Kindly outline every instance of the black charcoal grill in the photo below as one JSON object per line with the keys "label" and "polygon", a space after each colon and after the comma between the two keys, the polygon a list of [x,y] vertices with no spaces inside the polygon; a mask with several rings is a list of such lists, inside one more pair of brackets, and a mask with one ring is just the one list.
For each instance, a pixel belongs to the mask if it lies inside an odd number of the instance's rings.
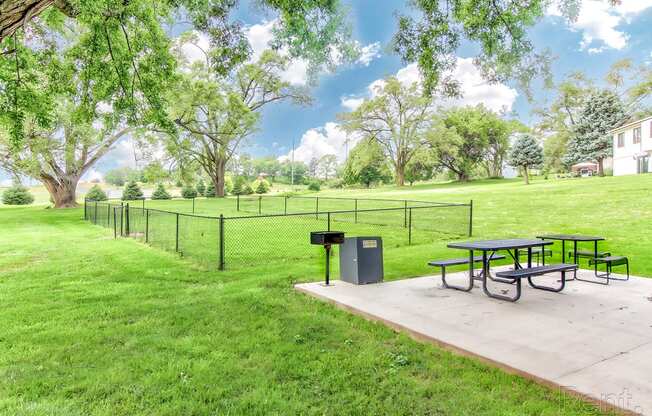
{"label": "black charcoal grill", "polygon": [[316,231],[310,233],[310,241],[312,245],[320,245],[324,247],[325,251],[325,259],[326,263],[325,272],[325,285],[329,286],[330,270],[330,253],[332,245],[344,244],[344,232],[336,231]]}

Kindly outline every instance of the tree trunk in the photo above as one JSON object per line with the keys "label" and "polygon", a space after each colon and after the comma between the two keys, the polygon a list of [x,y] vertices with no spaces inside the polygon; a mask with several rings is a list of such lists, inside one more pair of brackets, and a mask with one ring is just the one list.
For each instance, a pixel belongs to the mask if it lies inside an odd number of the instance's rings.
{"label": "tree trunk", "polygon": [[523,170],[525,183],[527,186],[529,183],[529,174],[527,166],[524,166]]}
{"label": "tree trunk", "polygon": [[604,160],[605,159],[601,158],[597,160],[598,164],[598,176],[603,177],[604,175]]}
{"label": "tree trunk", "polygon": [[405,182],[405,166],[403,165],[397,164],[396,169],[396,175],[395,182],[397,186],[404,186]]}
{"label": "tree trunk", "polygon": [[76,190],[79,178],[75,176],[69,176],[57,180],[51,177],[42,177],[41,180],[48,191],[54,204],[55,208],[68,208],[77,207],[78,205],[76,201]]}
{"label": "tree trunk", "polygon": [[214,179],[214,183],[217,197],[224,197],[226,193],[225,190],[225,169],[226,161],[222,160],[218,160],[216,163],[216,176]]}
{"label": "tree trunk", "polygon": [[458,172],[457,173],[458,181],[463,182],[469,181],[468,180],[469,178],[465,171],[460,171]]}

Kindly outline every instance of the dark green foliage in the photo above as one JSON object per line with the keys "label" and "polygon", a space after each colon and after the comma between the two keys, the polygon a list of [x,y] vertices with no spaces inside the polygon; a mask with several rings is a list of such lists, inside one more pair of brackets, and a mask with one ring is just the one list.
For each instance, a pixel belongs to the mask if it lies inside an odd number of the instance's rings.
{"label": "dark green foliage", "polygon": [[268,181],[262,179],[254,182],[254,184],[253,188],[256,194],[263,194],[268,193],[270,189],[270,185]]}
{"label": "dark green foliage", "polygon": [[94,185],[88,192],[85,197],[89,200],[96,201],[105,201],[108,199],[106,193],[98,186],[100,185]]}
{"label": "dark green foliage", "polygon": [[243,186],[242,191],[242,195],[250,195],[254,193],[254,191],[250,184],[249,183],[245,183]]}
{"label": "dark green foliage", "polygon": [[216,190],[213,181],[210,181],[206,189],[204,196],[209,197],[216,197]]}
{"label": "dark green foliage", "polygon": [[183,198],[191,199],[197,197],[197,190],[193,187],[189,185],[187,185],[182,188],[181,194]]}
{"label": "dark green foliage", "polygon": [[608,90],[604,90],[592,94],[587,98],[581,110],[578,120],[573,129],[573,136],[568,143],[566,155],[563,162],[568,165],[586,161],[597,161],[599,165],[599,174],[603,176],[603,160],[613,155],[613,148],[612,137],[607,133],[612,129],[618,126],[626,120],[626,114],[624,106],[620,98],[614,93]]}
{"label": "dark green foliage", "polygon": [[136,181],[132,181],[127,183],[123,191],[122,200],[138,200],[143,198],[143,193]]}
{"label": "dark green foliage", "polygon": [[202,196],[204,196],[206,192],[206,186],[203,180],[204,179],[200,179],[196,187],[197,195]]}
{"label": "dark green foliage", "polygon": [[535,138],[529,134],[521,134],[512,147],[509,154],[510,164],[515,167],[521,168],[523,172],[525,183],[529,183],[529,178],[528,169],[539,167],[544,163],[543,150]]}
{"label": "dark green foliage", "polygon": [[171,196],[167,191],[162,183],[158,183],[157,187],[153,193],[152,194],[151,199],[156,200],[164,200],[171,199]]}
{"label": "dark green foliage", "polygon": [[376,141],[362,141],[355,146],[350,153],[345,165],[343,172],[343,182],[348,185],[357,184],[361,184],[368,188],[373,184],[378,183],[391,181],[391,175],[387,160],[381,147]]}
{"label": "dark green foliage", "polygon": [[239,176],[235,178],[235,179],[232,191],[233,195],[245,195],[244,191],[246,186],[248,186],[244,177]]}
{"label": "dark green foliage", "polygon": [[308,190],[313,191],[320,191],[321,187],[320,182],[318,181],[311,181],[308,185]]}
{"label": "dark green foliage", "polygon": [[34,198],[30,192],[26,188],[21,185],[15,185],[3,191],[2,198],[2,203],[6,205],[28,205],[34,203]]}

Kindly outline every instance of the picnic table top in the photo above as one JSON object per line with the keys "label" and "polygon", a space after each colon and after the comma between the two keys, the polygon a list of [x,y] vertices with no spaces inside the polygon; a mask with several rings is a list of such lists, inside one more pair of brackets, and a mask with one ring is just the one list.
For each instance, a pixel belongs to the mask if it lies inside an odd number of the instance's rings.
{"label": "picnic table top", "polygon": [[548,234],[537,236],[537,238],[541,239],[554,240],[577,241],[601,241],[606,239],[604,237],[594,236],[579,235],[567,234]]}
{"label": "picnic table top", "polygon": [[450,243],[446,246],[449,248],[483,251],[501,250],[539,247],[552,244],[552,241],[543,241],[539,239],[499,239],[497,240],[484,240]]}

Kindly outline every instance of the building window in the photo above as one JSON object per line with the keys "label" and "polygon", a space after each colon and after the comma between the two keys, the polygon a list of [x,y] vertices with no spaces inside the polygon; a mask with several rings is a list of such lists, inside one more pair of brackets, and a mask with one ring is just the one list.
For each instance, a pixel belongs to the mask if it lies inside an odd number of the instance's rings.
{"label": "building window", "polygon": [[641,139],[641,127],[638,127],[633,130],[633,143],[636,144],[640,143]]}
{"label": "building window", "polygon": [[618,135],[617,144],[618,142],[618,147],[623,147],[624,145],[624,133],[619,133]]}

